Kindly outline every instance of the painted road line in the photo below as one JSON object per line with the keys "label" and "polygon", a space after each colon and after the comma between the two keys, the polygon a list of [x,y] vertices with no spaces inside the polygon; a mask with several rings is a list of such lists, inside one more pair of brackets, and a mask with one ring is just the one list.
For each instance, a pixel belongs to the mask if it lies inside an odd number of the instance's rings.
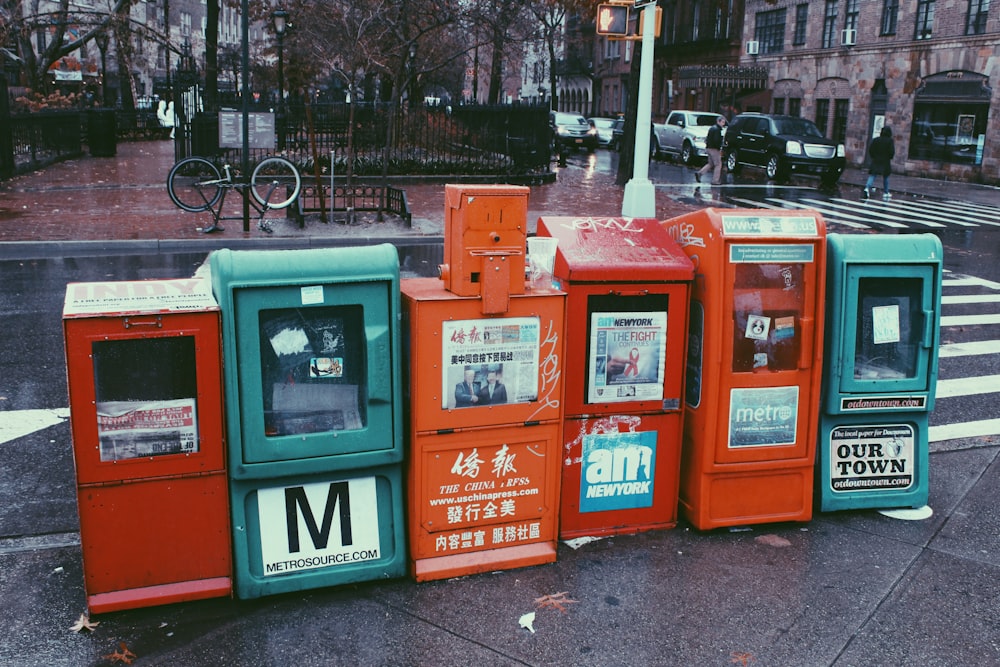
{"label": "painted road line", "polygon": [[955,439],[1000,435],[1000,419],[985,420],[933,426],[928,428],[928,442],[938,442]]}
{"label": "painted road line", "polygon": [[734,197],[730,197],[729,200],[734,203],[738,203],[748,205],[754,208],[761,208],[771,210],[783,210],[787,208],[783,206],[770,204],[760,201]]}
{"label": "painted road line", "polygon": [[60,408],[56,409],[39,409],[8,411],[0,411],[0,445],[46,428],[60,424],[69,418],[69,408]]}
{"label": "painted road line", "polygon": [[931,227],[946,227],[943,223],[910,216],[900,216],[897,212],[890,209],[880,202],[873,202],[869,200],[859,203],[853,200],[835,198],[830,200],[831,205],[854,212],[861,212],[870,217],[906,223],[916,223]]}
{"label": "painted road line", "polygon": [[945,287],[955,287],[970,286],[985,287],[993,289],[1000,289],[1000,283],[970,276],[965,276],[961,274],[954,274],[962,277],[956,278],[944,278],[941,284]]}
{"label": "painted road line", "polygon": [[942,305],[965,304],[994,303],[1000,302],[1000,294],[988,294],[984,295],[948,295],[942,296]]}
{"label": "painted road line", "polygon": [[939,357],[943,358],[990,354],[1000,354],[1000,340],[987,340],[985,341],[979,341],[960,343],[946,344],[939,347]]}
{"label": "painted road line", "polygon": [[997,220],[1000,215],[1000,209],[990,212],[982,212],[961,210],[939,203],[932,203],[908,200],[904,203],[907,208],[920,210],[935,216],[946,216],[949,221],[961,220],[967,222],[958,222],[954,224],[969,224],[993,226],[1000,226]]}
{"label": "painted road line", "polygon": [[964,377],[937,381],[935,395],[937,399],[993,393],[1000,393],[1000,375]]}
{"label": "painted road line", "polygon": [[892,211],[901,215],[918,215],[931,218],[936,221],[943,221],[953,225],[973,227],[988,223],[977,220],[973,221],[974,216],[963,215],[961,216],[954,214],[947,210],[928,208],[913,202],[892,200],[888,202],[868,203],[864,206],[878,206],[888,211]]}
{"label": "painted road line", "polygon": [[[771,197],[766,200],[779,203],[790,209],[813,209],[817,210],[832,221],[848,226],[858,228],[871,228],[871,225],[865,223],[862,218],[855,216],[846,216],[830,210],[825,210],[819,206],[807,206],[800,202]],[[848,218],[855,218],[853,220]]]}
{"label": "painted road line", "polygon": [[895,228],[907,228],[908,225],[890,221],[874,219],[870,216],[862,216],[840,211],[835,207],[831,208],[826,206],[828,202],[822,200],[808,199],[802,199],[802,203],[821,211],[825,215],[831,216],[840,220],[846,219],[860,221]]}
{"label": "painted road line", "polygon": [[941,316],[940,327],[951,326],[968,326],[981,325],[1000,324],[1000,313],[996,314],[977,315],[959,316]]}

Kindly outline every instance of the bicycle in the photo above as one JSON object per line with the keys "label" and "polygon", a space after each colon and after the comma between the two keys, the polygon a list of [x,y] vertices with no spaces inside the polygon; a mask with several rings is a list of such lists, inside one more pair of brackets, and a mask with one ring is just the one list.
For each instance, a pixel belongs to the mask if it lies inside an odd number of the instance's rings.
{"label": "bicycle", "polygon": [[271,156],[265,158],[255,166],[249,179],[242,178],[229,164],[223,164],[224,177],[213,161],[200,157],[190,157],[182,159],[171,168],[167,178],[167,189],[169,197],[176,206],[186,211],[195,213],[211,211],[214,223],[203,232],[222,231],[219,220],[242,219],[222,216],[226,192],[235,188],[246,199],[248,189],[251,196],[249,202],[258,213],[258,228],[267,233],[272,233],[270,223],[264,219],[267,211],[286,208],[296,200],[301,191],[301,177],[293,163],[283,157]]}

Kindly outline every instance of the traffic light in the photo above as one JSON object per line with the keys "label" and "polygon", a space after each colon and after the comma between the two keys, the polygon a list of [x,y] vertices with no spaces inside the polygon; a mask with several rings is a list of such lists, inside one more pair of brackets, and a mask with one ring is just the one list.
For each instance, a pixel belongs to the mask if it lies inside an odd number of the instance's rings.
{"label": "traffic light", "polygon": [[597,9],[597,34],[604,36],[627,37],[629,33],[629,6],[621,4],[600,3]]}

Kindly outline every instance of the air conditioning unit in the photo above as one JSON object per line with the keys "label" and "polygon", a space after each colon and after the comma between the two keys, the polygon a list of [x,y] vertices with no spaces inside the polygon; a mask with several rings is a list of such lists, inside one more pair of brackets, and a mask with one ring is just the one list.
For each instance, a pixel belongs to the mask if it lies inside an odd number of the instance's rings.
{"label": "air conditioning unit", "polygon": [[759,54],[759,42],[755,40],[746,42],[746,54],[748,55],[755,56]]}
{"label": "air conditioning unit", "polygon": [[851,46],[855,45],[856,41],[856,29],[844,29],[842,32],[842,38],[841,42],[843,46]]}

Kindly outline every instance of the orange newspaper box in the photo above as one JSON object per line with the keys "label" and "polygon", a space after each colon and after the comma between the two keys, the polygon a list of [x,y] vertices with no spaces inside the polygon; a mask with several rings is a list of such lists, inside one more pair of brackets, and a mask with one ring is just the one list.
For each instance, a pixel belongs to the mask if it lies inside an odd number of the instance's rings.
{"label": "orange newspaper box", "polygon": [[567,539],[590,535],[610,535],[673,527],[677,520],[678,486],[683,417],[681,400],[686,359],[685,346],[691,283],[694,272],[692,263],[659,222],[652,219],[545,217],[538,220],[538,235],[557,238],[557,251],[553,275],[567,295],[566,390],[560,513],[560,538]]}
{"label": "orange newspaper box", "polygon": [[481,296],[484,301],[482,313],[501,313],[505,311],[509,295],[524,294],[525,254],[525,241],[527,233],[527,199],[529,188],[522,186],[498,185],[461,185],[447,184],[445,188],[445,264],[440,268],[446,289],[459,296]]}
{"label": "orange newspaper box", "polygon": [[808,521],[812,515],[813,480],[821,385],[826,251],[824,221],[818,212],[807,210],[719,210],[709,208],[662,222],[694,262],[696,272],[690,310],[685,400],[686,406],[679,501],[688,520],[698,529],[771,522]]}
{"label": "orange newspaper box", "polygon": [[74,283],[68,284],[63,313],[72,429],[87,605],[95,613],[229,595],[232,589],[228,493],[223,433],[219,310],[206,279],[180,279],[128,282]]}
{"label": "orange newspaper box", "polygon": [[[474,295],[456,293],[445,279],[416,278],[401,281],[403,324],[407,355],[410,452],[407,471],[411,572],[418,582],[551,562],[556,560],[563,380],[562,360],[565,294],[547,285],[526,290],[524,276],[525,236],[523,222],[519,222],[519,240],[514,241],[514,228],[502,239],[507,248],[494,258],[514,266],[515,287],[510,280],[463,279],[457,290],[477,289]],[[475,219],[524,221],[527,207],[527,188],[473,188],[477,191],[507,192],[491,199],[495,208],[483,204]],[[445,256],[459,262],[479,256],[453,246],[467,242],[480,249],[480,235],[447,235]],[[450,185],[452,193],[461,190],[464,205],[480,196]]]}

